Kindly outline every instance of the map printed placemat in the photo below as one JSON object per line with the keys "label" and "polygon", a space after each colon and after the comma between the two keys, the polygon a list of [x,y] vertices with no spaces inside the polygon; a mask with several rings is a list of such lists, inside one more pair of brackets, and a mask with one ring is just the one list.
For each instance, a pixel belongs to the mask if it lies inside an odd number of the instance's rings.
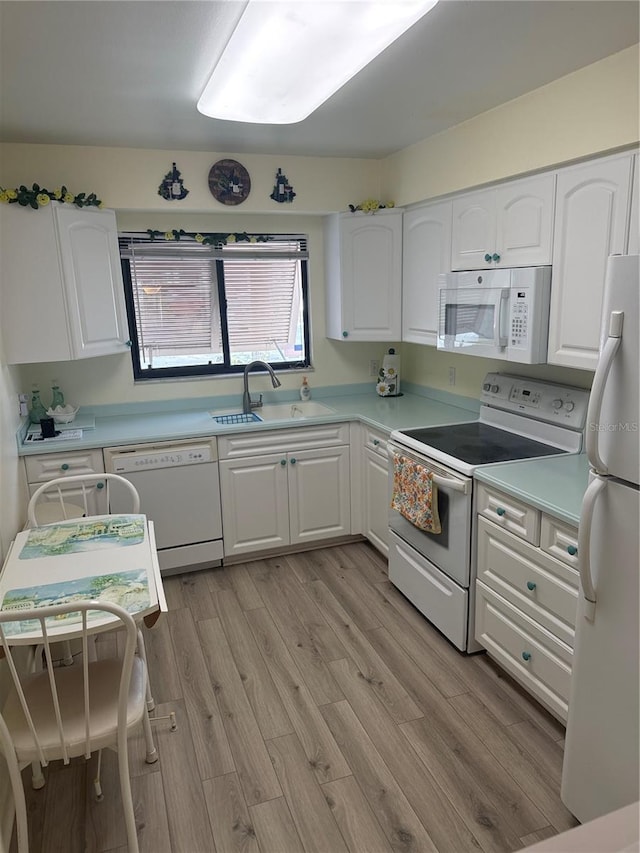
{"label": "map printed placemat", "polygon": [[[143,569],[86,577],[75,580],[9,590],[4,596],[1,609],[5,611],[18,611],[69,603],[81,600],[99,600],[117,604],[121,606],[130,613],[138,613],[150,604],[147,572]],[[5,634],[27,633],[39,630],[39,624],[32,619],[5,624]],[[51,628],[79,622],[81,618],[77,611],[55,617],[51,617],[46,620],[47,627]],[[87,619],[103,617],[102,613],[89,611]]]}

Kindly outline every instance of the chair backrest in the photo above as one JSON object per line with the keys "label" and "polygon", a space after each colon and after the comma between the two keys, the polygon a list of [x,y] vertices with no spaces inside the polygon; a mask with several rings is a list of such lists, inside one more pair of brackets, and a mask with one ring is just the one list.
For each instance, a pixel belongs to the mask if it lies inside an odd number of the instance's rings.
{"label": "chair backrest", "polygon": [[[112,512],[112,493],[117,493],[119,499],[124,491],[131,499],[131,507],[124,508],[119,504],[118,512],[130,512],[136,514],[140,511],[140,499],[137,491],[130,481],[116,474],[98,473],[69,476],[54,479],[45,483],[34,492],[29,502],[27,512],[27,526],[32,527],[51,522],[51,505],[56,507],[55,521],[63,521],[83,514],[87,516],[96,514],[92,506],[92,499],[96,491],[100,492],[104,491],[104,500],[107,514]],[[41,511],[40,520],[38,514],[39,505]],[[41,510],[45,507],[46,513]]]}
{"label": "chair backrest", "polygon": [[[0,716],[0,750],[20,762],[40,761],[45,767],[49,760],[63,759],[65,763],[77,755],[89,757],[92,752],[126,736],[129,693],[137,635],[136,625],[131,615],[121,606],[106,601],[82,600],[53,606],[28,609],[12,609],[0,611],[0,643],[4,651],[13,685]],[[89,661],[89,638],[98,631],[123,629],[125,638],[124,652],[114,660]],[[81,638],[82,658],[70,667],[54,667],[51,646],[61,639]],[[22,666],[16,642],[20,633],[23,644],[28,630],[29,642],[42,648],[45,661],[45,669],[24,674]],[[70,624],[61,632],[66,619]]]}

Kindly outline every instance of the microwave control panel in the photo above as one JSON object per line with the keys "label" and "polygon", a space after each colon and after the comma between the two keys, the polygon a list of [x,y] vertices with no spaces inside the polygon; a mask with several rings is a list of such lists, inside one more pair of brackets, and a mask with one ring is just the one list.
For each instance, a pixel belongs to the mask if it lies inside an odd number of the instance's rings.
{"label": "microwave control panel", "polygon": [[510,313],[511,317],[510,328],[510,345],[518,347],[527,347],[528,343],[529,335],[530,294],[528,289],[519,290],[511,289],[511,309]]}

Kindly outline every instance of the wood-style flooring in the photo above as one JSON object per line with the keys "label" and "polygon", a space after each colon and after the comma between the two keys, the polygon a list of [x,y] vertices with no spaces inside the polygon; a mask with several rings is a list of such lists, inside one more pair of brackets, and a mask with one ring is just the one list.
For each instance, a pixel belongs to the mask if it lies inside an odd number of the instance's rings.
{"label": "wood-style flooring", "polygon": [[[516,850],[577,825],[559,798],[564,728],[484,655],[466,656],[457,652],[387,580],[386,561],[368,544],[356,543],[173,577],[164,581],[170,612],[145,634],[156,715],[176,711],[179,729],[172,734],[164,721],[153,725],[161,760],[156,765],[145,765],[141,736],[130,740],[130,764],[141,851],[156,853],[445,853]],[[32,792],[27,778],[32,853],[126,853],[126,841],[119,796],[115,753],[104,752],[102,804],[91,797],[92,762],[49,766],[44,790]]]}

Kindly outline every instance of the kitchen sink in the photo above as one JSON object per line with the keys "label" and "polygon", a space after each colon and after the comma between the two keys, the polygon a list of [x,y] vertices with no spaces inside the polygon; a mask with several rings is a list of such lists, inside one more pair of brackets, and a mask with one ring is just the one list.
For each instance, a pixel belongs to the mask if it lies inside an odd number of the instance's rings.
{"label": "kitchen sink", "polygon": [[266,404],[248,414],[231,410],[215,411],[210,412],[211,416],[217,423],[226,424],[232,424],[251,423],[264,421],[301,420],[335,414],[335,410],[325,404],[314,401],[301,401],[292,403]]}

